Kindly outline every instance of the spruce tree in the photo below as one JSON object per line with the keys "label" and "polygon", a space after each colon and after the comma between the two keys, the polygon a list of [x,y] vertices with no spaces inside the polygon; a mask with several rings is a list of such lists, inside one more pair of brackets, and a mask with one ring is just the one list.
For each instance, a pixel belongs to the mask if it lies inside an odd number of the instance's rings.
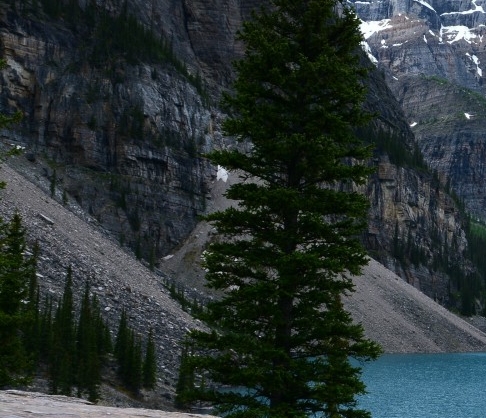
{"label": "spruce tree", "polygon": [[98,352],[100,358],[113,351],[112,341],[109,327],[107,325],[103,319],[101,312],[99,301],[94,294],[91,303],[93,315],[93,327],[96,331],[96,335]]}
{"label": "spruce tree", "polygon": [[119,364],[123,365],[125,357],[126,349],[128,345],[128,335],[129,331],[127,317],[125,309],[123,309],[120,317],[115,344],[114,351],[115,356],[117,359]]}
{"label": "spruce tree", "polygon": [[33,368],[37,367],[40,351],[40,324],[41,320],[40,315],[40,294],[37,277],[37,264],[39,252],[39,246],[37,241],[34,245],[32,255],[27,261],[29,269],[27,300],[25,300],[22,314],[23,316],[22,330],[24,343],[25,348],[30,358]]}
{"label": "spruce tree", "polygon": [[97,314],[94,310],[93,302],[90,298],[90,288],[87,282],[82,302],[77,329],[76,348],[77,361],[76,364],[76,372],[77,396],[80,397],[86,392],[90,401],[95,402],[99,397],[99,387],[101,383],[100,360],[100,351],[98,347],[98,332],[103,330],[97,330]]}
{"label": "spruce tree", "polygon": [[131,390],[133,394],[138,395],[142,386],[142,381],[143,377],[142,372],[142,346],[140,337],[136,336],[132,330],[131,332],[131,338],[132,342],[129,347],[129,366],[128,370],[127,379],[125,383],[130,390]]}
{"label": "spruce tree", "polygon": [[381,352],[376,344],[364,338],[362,327],[353,323],[341,302],[342,296],[353,290],[352,275],[356,275],[366,263],[366,254],[358,238],[365,225],[368,204],[365,197],[355,191],[357,185],[364,184],[371,171],[365,163],[371,152],[355,135],[355,128],[369,123],[371,117],[362,107],[365,96],[364,79],[367,71],[360,63],[360,42],[359,21],[344,0],[274,0],[244,25],[239,37],[246,45],[245,57],[235,64],[237,74],[233,94],[225,95],[224,104],[229,116],[224,123],[225,133],[239,140],[239,147],[212,152],[209,157],[212,162],[240,175],[242,181],[229,187],[226,196],[238,205],[206,217],[217,228],[219,239],[211,244],[206,254],[207,282],[210,287],[224,292],[221,299],[209,304],[202,317],[213,330],[209,331],[194,330],[189,335],[194,352],[188,358],[190,370],[216,384],[244,388],[240,391],[214,390],[214,385],[196,385],[185,393],[186,399],[210,401],[224,417],[304,417],[308,416],[339,417],[365,417],[370,415],[357,407],[356,397],[366,389],[360,378],[360,368],[350,363],[350,357],[369,361]]}
{"label": "spruce tree", "polygon": [[146,346],[145,355],[143,363],[143,387],[147,389],[152,389],[155,387],[157,370],[156,355],[155,344],[153,336],[153,329],[150,329]]}
{"label": "spruce tree", "polygon": [[189,357],[190,359],[189,345],[186,343],[183,348],[181,355],[179,370],[178,379],[176,386],[176,394],[174,403],[176,408],[185,410],[190,407],[192,397],[192,393],[195,387],[194,384],[194,371],[190,364]]}
{"label": "spruce tree", "polygon": [[26,249],[25,234],[25,230],[22,225],[22,221],[20,215],[16,212],[7,226],[2,242],[2,249],[3,259],[0,267],[2,276],[0,283],[0,308],[7,314],[13,315],[21,311],[23,300],[28,297],[29,287],[29,282],[32,275],[32,266],[24,259],[24,253]]}
{"label": "spruce tree", "polygon": [[52,342],[49,365],[51,392],[55,394],[59,393],[65,395],[70,396],[75,382],[75,361],[76,351],[75,336],[74,309],[72,282],[72,270],[70,265],[67,270],[66,282],[63,294],[62,299],[57,308],[52,329]]}
{"label": "spruce tree", "polygon": [[35,262],[30,258],[25,257],[26,245],[26,233],[20,215],[16,212],[8,223],[0,219],[0,387],[21,383],[26,379],[31,371],[31,363],[25,348],[25,331],[31,327],[33,318],[26,309],[28,305],[29,289],[30,282],[35,275]]}
{"label": "spruce tree", "polygon": [[39,359],[42,363],[49,364],[51,356],[51,352],[53,345],[53,320],[52,311],[53,307],[52,296],[47,295],[45,299],[42,311],[40,316],[39,335]]}

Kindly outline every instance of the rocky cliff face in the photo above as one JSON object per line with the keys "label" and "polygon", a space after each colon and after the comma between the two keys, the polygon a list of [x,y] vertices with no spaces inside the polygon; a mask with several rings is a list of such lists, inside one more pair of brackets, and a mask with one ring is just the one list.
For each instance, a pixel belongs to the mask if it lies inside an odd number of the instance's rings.
{"label": "rocky cliff face", "polygon": [[215,115],[187,74],[164,62],[129,64],[121,59],[107,60],[108,68],[83,57],[80,49],[87,48],[76,25],[70,27],[61,18],[55,19],[44,15],[40,18],[28,13],[25,17],[2,5],[1,22],[2,56],[7,59],[8,69],[1,74],[2,94],[0,100],[2,111],[21,109],[24,114],[23,123],[3,135],[22,144],[34,158],[43,158],[48,164],[47,172],[54,188],[68,199],[75,199],[115,235],[145,256],[165,253],[179,243],[195,225],[197,215],[203,212],[208,181],[213,173],[210,166],[198,154],[212,148],[212,127]]}
{"label": "rocky cliff face", "polygon": [[484,130],[486,126],[485,107],[486,103],[483,70],[486,59],[486,26],[486,13],[483,2],[479,0],[453,1],[431,0],[387,0],[383,1],[353,1],[358,15],[364,21],[362,27],[371,58],[384,73],[388,84],[401,104],[430,167],[438,172],[444,184],[448,183],[464,202],[467,209],[481,219],[486,218],[486,190],[484,184]]}
{"label": "rocky cliff face", "polygon": [[[446,266],[450,264],[459,265],[463,270],[459,276],[471,269],[471,265],[464,259],[467,242],[464,230],[464,221],[456,202],[445,190],[438,179],[426,167],[417,148],[416,140],[402,109],[396,101],[392,91],[386,87],[382,73],[375,71],[370,74],[368,99],[366,105],[369,109],[378,113],[370,139],[377,143],[374,161],[377,172],[372,176],[365,192],[370,200],[370,210],[365,242],[370,254],[408,282],[439,302],[451,306],[459,302],[450,295],[459,287],[458,277],[452,277],[452,271]],[[444,257],[443,252],[449,253]]]}
{"label": "rocky cliff face", "polygon": [[[197,216],[205,212],[209,190],[217,172],[199,155],[217,146],[224,146],[224,140],[218,130],[220,115],[216,104],[221,90],[229,85],[232,76],[231,61],[242,54],[242,45],[235,41],[235,35],[242,22],[261,1],[255,0],[79,1],[79,8],[47,13],[48,0],[25,2],[3,0],[0,15],[1,56],[7,58],[8,68],[0,76],[0,109],[5,112],[21,109],[25,115],[21,125],[3,133],[4,138],[27,146],[27,156],[45,161],[52,192],[60,199],[75,199],[115,236],[142,256],[153,261],[179,247],[197,224]],[[437,68],[459,68],[455,55],[448,55],[460,42],[449,42],[452,31],[441,29],[440,13],[451,10],[453,5],[438,12],[423,2],[355,2],[362,19],[368,19],[367,41],[384,74],[376,71],[371,76],[368,106],[379,114],[374,128],[401,145],[403,153],[412,154],[416,133],[425,152],[429,149],[421,135],[425,115],[432,99],[443,112],[441,89],[430,90],[423,87],[422,99],[417,99],[416,79],[442,86],[443,80],[434,75],[418,75],[434,61]],[[446,301],[449,295],[448,276],[428,262],[419,261],[416,268],[407,262],[396,262],[397,253],[415,250],[423,259],[436,257],[445,242],[457,250],[452,262],[463,265],[462,252],[466,245],[460,217],[454,203],[429,174],[410,165],[399,167],[384,152],[376,153],[377,172],[367,189],[372,205],[366,241],[374,255],[431,296]],[[464,82],[465,100],[474,87],[479,92],[480,56],[473,50],[462,60],[466,65],[458,76]],[[430,146],[440,167],[440,156],[447,154],[451,165],[460,159],[466,171],[466,161],[451,143]],[[440,55],[429,53],[429,64],[423,64],[422,55],[432,44],[445,45]],[[406,108],[406,116],[386,84],[385,80],[397,82],[391,87]],[[109,30],[130,23],[130,37],[123,37],[124,31]],[[428,123],[448,129],[428,112]],[[155,41],[156,54],[140,56]],[[455,84],[448,82],[449,94],[456,99]],[[413,44],[413,48],[400,48],[394,43]],[[430,22],[434,38],[423,22]],[[477,115],[476,107],[468,107],[468,112]],[[477,12],[459,14],[466,19]],[[137,36],[144,41],[133,48]],[[423,34],[411,37],[419,28]],[[416,116],[417,126],[409,127]],[[481,149],[475,142],[475,152]]]}
{"label": "rocky cliff face", "polygon": [[[227,86],[232,76],[231,61],[242,53],[242,47],[234,38],[242,21],[259,2],[254,0],[174,1],[109,0],[104,1],[55,2],[43,1],[0,1],[0,38],[1,56],[7,59],[8,68],[0,76],[0,109],[6,113],[19,108],[25,114],[21,126],[5,132],[4,137],[26,146],[32,158],[44,158],[48,165],[46,172],[61,197],[75,199],[125,244],[147,259],[164,255],[179,244],[195,226],[198,216],[205,211],[208,186],[215,172],[200,155],[219,143],[217,102],[221,89]],[[142,29],[142,42],[134,48],[144,49],[149,41],[161,41],[163,56],[130,56],[129,45]],[[119,18],[124,15],[128,24],[120,30]],[[59,9],[52,9],[54,3],[61,5]]]}

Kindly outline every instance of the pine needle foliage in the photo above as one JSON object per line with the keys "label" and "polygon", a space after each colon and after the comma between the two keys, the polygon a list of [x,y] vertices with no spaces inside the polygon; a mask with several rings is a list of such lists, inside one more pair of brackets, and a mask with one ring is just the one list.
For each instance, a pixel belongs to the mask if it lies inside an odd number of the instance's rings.
{"label": "pine needle foliage", "polygon": [[194,389],[194,371],[190,363],[190,358],[191,354],[189,351],[189,345],[186,343],[183,348],[181,354],[179,370],[178,379],[176,386],[176,396],[174,402],[176,408],[185,410],[191,406],[191,396]]}
{"label": "pine needle foliage", "polygon": [[21,216],[16,212],[8,223],[0,219],[0,388],[27,382],[32,370],[31,359],[25,347],[25,331],[33,326],[34,318],[31,314],[31,304],[28,299],[30,292],[31,281],[35,275],[35,259],[24,255],[26,251],[26,232],[22,224]]}
{"label": "pine needle foliage", "polygon": [[148,339],[146,345],[145,355],[143,363],[143,387],[147,389],[151,389],[155,388],[157,371],[156,354],[155,344],[154,339],[153,331],[154,330],[150,329]]}
{"label": "pine needle foliage", "polygon": [[69,395],[74,391],[78,397],[87,397],[90,401],[95,402],[99,400],[103,361],[112,351],[111,338],[108,327],[102,318],[99,302],[95,295],[91,296],[89,282],[86,283],[78,315],[75,315],[73,303],[73,294],[72,271],[69,266],[67,273],[66,283],[62,298],[58,305],[54,319],[52,321],[52,301],[47,299],[40,317],[39,333],[42,346],[40,358],[41,363],[47,363],[49,375],[50,389],[52,393],[58,393]]}
{"label": "pine needle foliage", "polygon": [[99,397],[99,386],[101,383],[101,372],[100,355],[103,354],[99,346],[100,339],[99,335],[104,336],[103,324],[98,323],[98,304],[95,298],[90,298],[90,288],[89,283],[86,283],[85,292],[82,301],[76,333],[77,333],[76,342],[76,373],[77,395],[79,398],[86,392],[90,401],[96,401]]}
{"label": "pine needle foliage", "polygon": [[63,293],[62,298],[56,310],[52,327],[52,343],[49,362],[50,390],[53,394],[59,394],[71,396],[73,387],[75,382],[76,338],[74,315],[72,269],[69,265],[66,275],[66,281]]}
{"label": "pine needle foliage", "polygon": [[153,330],[149,331],[144,354],[142,348],[142,340],[129,326],[126,311],[123,310],[120,318],[115,345],[114,352],[118,365],[118,375],[124,387],[130,391],[133,395],[138,396],[142,387],[146,389],[155,389],[157,370],[156,358],[156,353]]}
{"label": "pine needle foliage", "polygon": [[[235,206],[207,217],[217,229],[219,239],[210,245],[205,258],[208,287],[224,291],[223,298],[210,304],[201,316],[213,331],[194,330],[189,334],[190,353],[185,366],[202,380],[179,393],[179,399],[210,402],[224,417],[366,417],[370,414],[357,408],[356,396],[366,390],[360,379],[360,369],[349,362],[352,357],[362,360],[375,359],[381,351],[376,344],[364,338],[362,327],[353,323],[349,314],[344,310],[341,298],[353,290],[351,276],[359,273],[366,260],[366,253],[357,238],[365,225],[368,204],[364,196],[354,191],[356,185],[363,184],[371,171],[366,162],[371,150],[356,137],[355,129],[369,123],[371,116],[361,107],[365,97],[363,81],[368,69],[361,67],[358,53],[361,39],[358,20],[346,2],[338,0],[274,0],[244,24],[240,37],[246,46],[245,57],[235,64],[237,74],[233,94],[225,95],[224,105],[229,115],[224,124],[225,133],[239,140],[240,147],[212,152],[209,157],[212,162],[240,175],[242,181],[229,187],[226,196],[236,202]],[[218,384],[241,389],[237,390],[218,390]]]}

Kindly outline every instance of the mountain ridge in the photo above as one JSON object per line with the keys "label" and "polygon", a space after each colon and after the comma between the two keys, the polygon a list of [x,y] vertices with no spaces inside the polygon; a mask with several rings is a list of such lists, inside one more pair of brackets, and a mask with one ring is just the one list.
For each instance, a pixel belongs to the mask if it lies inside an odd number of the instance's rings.
{"label": "mountain ridge", "polygon": [[437,172],[443,184],[448,183],[472,215],[482,220],[486,219],[486,191],[483,180],[484,176],[482,160],[485,154],[485,143],[482,133],[486,126],[485,107],[486,87],[483,70],[486,59],[485,47],[486,43],[486,10],[479,0],[468,0],[459,2],[434,0],[393,0],[371,1],[353,1],[358,17],[363,21],[362,28],[368,52],[378,69],[383,72],[387,83],[402,107],[420,148],[430,168]]}

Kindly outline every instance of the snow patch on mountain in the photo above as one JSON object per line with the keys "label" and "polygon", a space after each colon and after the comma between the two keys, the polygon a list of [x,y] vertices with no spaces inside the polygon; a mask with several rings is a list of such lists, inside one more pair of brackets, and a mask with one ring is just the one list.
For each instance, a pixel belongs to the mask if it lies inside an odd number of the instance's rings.
{"label": "snow patch on mountain", "polygon": [[466,26],[457,25],[459,26],[441,26],[440,34],[440,38],[445,39],[447,43],[451,44],[458,41],[463,40],[471,44],[474,40],[478,39],[478,35],[474,33],[471,29]]}
{"label": "snow patch on mountain", "polygon": [[219,165],[218,164],[217,175],[217,180],[221,180],[225,183],[228,179],[229,174],[227,170],[223,167]]}
{"label": "snow patch on mountain", "polygon": [[382,19],[384,20],[376,21],[366,21],[368,22],[363,21],[360,25],[360,29],[363,35],[364,39],[368,39],[370,37],[374,34],[383,30],[388,29],[393,27],[390,23],[390,19]]}
{"label": "snow patch on mountain", "polygon": [[482,77],[482,70],[479,66],[480,62],[479,58],[475,55],[474,54],[472,55],[468,53],[464,54],[476,65],[476,72],[479,77]]}
{"label": "snow patch on mountain", "polygon": [[372,63],[376,65],[378,64],[378,62],[377,58],[375,58],[368,43],[364,41],[361,44],[362,49],[363,49]]}

